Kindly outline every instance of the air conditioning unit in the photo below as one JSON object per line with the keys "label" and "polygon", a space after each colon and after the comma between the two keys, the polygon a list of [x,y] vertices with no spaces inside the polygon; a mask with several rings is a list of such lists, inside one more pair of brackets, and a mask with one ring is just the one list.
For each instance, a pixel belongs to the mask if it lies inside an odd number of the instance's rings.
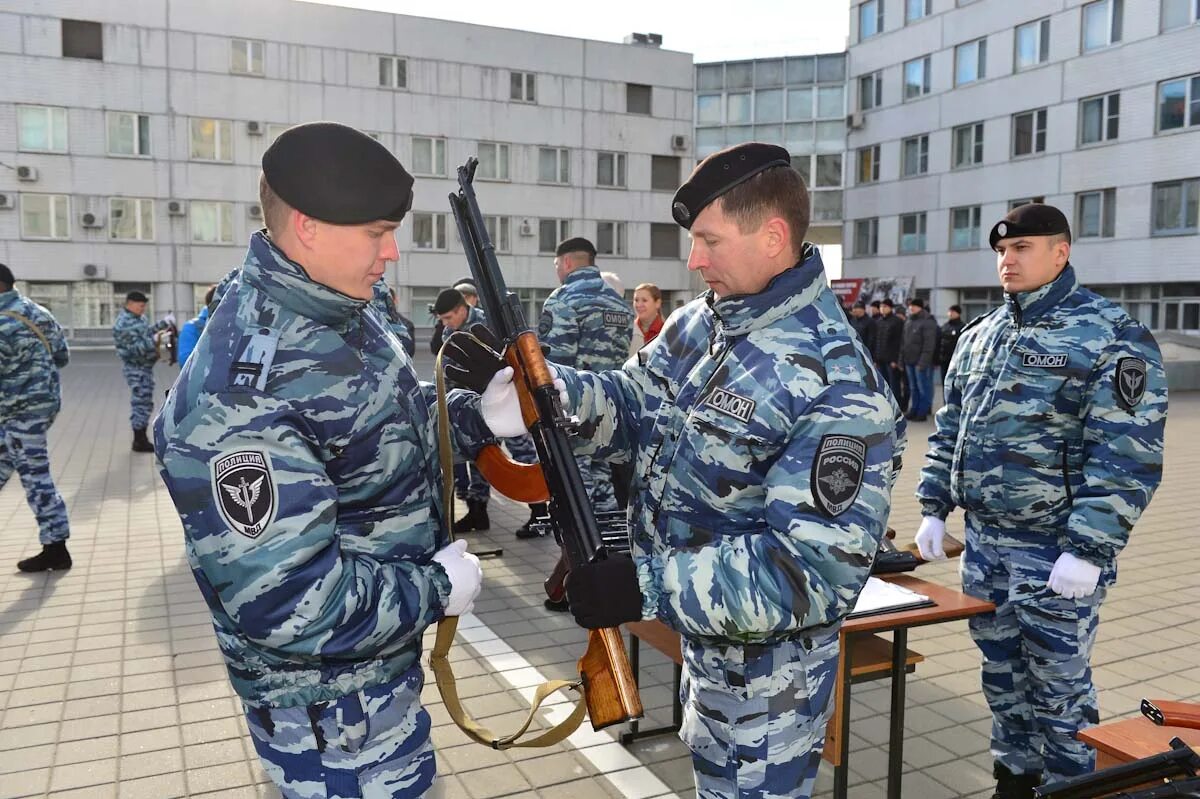
{"label": "air conditioning unit", "polygon": [[847,127],[851,129],[859,129],[863,127],[864,123],[864,117],[862,111],[854,111],[847,115],[846,120]]}
{"label": "air conditioning unit", "polygon": [[255,220],[261,220],[263,217],[262,205],[256,204],[249,205],[247,210],[249,218]]}
{"label": "air conditioning unit", "polygon": [[7,193],[0,193],[0,209],[13,209],[15,206],[15,196]]}
{"label": "air conditioning unit", "polygon": [[686,135],[679,134],[671,135],[671,150],[682,151],[687,150],[689,145],[688,138]]}
{"label": "air conditioning unit", "polygon": [[[104,226],[104,220],[103,216],[94,212],[89,211],[81,214],[80,219],[81,225],[85,228],[100,228]],[[118,208],[114,213],[120,213]]]}
{"label": "air conditioning unit", "polygon": [[85,280],[99,280],[106,279],[108,275],[108,270],[106,266],[89,263],[82,266],[82,275]]}
{"label": "air conditioning unit", "polygon": [[35,167],[22,165],[16,167],[17,179],[21,181],[30,182],[38,181],[39,173]]}
{"label": "air conditioning unit", "polygon": [[246,124],[246,130],[248,135],[256,136],[264,134],[264,124],[258,121],[248,121]]}
{"label": "air conditioning unit", "polygon": [[167,213],[171,216],[184,216],[187,210],[186,205],[183,201],[175,200],[171,200],[167,202]]}
{"label": "air conditioning unit", "polygon": [[519,235],[523,237],[530,237],[535,235],[535,231],[533,223],[527,219],[521,222],[518,229]]}

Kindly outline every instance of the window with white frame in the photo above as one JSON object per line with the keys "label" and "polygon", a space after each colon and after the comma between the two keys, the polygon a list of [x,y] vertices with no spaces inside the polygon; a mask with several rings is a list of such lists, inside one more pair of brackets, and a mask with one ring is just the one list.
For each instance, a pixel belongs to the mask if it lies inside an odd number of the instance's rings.
{"label": "window with white frame", "polygon": [[1152,231],[1153,235],[1176,235],[1197,233],[1200,222],[1200,178],[1154,183],[1153,190]]}
{"label": "window with white frame", "polygon": [[842,186],[842,154],[835,154],[815,155],[815,179],[812,185],[816,188],[830,188]]}
{"label": "window with white frame", "polygon": [[484,217],[485,228],[496,252],[506,253],[511,251],[510,229],[511,225],[510,217],[490,215]]}
{"label": "window with white frame", "polygon": [[754,117],[756,122],[763,123],[782,122],[784,112],[784,93],[782,89],[775,88],[773,89],[759,90],[755,92],[754,107]]}
{"label": "window with white frame", "polygon": [[545,183],[565,184],[569,183],[569,163],[570,151],[565,148],[552,148],[540,147],[538,157],[538,182]]}
{"label": "window with white frame", "polygon": [[153,241],[155,236],[154,223],[154,200],[147,198],[115,198],[109,198],[109,234],[111,239],[131,241]]}
{"label": "window with white frame", "polygon": [[1049,42],[1050,20],[1048,17],[1018,26],[1015,31],[1014,60],[1014,70],[1018,71],[1034,67],[1048,61],[1049,55]]}
{"label": "window with white frame", "polygon": [[446,175],[446,140],[441,138],[413,136],[413,171],[415,175],[442,176]]}
{"label": "window with white frame", "polygon": [[963,168],[983,163],[983,144],[984,126],[981,122],[955,127],[952,131],[952,168]]}
{"label": "window with white frame", "polygon": [[900,215],[900,227],[899,252],[903,254],[920,253],[926,251],[926,234],[927,216],[925,212],[909,214]]}
{"label": "window with white frame", "polygon": [[909,177],[926,174],[928,170],[929,138],[927,134],[903,139],[901,143],[902,158],[901,177]]}
{"label": "window with white frame", "polygon": [[1115,236],[1116,188],[1108,188],[1101,190],[1083,192],[1076,194],[1076,219],[1073,232],[1075,239],[1098,238],[1111,238]]}
{"label": "window with white frame", "polygon": [[109,111],[107,115],[107,151],[109,155],[130,156],[150,156],[149,126],[150,118],[145,114]]}
{"label": "window with white frame", "polygon": [[264,74],[264,43],[259,40],[235,39],[231,40],[231,72],[237,74],[255,75],[260,76]]}
{"label": "window with white frame", "polygon": [[1082,52],[1088,52],[1107,47],[1121,40],[1123,23],[1123,0],[1097,0],[1082,5]]}
{"label": "window with white frame", "polygon": [[976,40],[959,45],[955,49],[955,85],[960,86],[986,78],[986,38],[981,38]]}
{"label": "window with white frame", "polygon": [[[865,111],[882,105],[882,71],[877,71],[859,77],[859,109]],[[789,119],[807,119],[809,116],[799,117],[792,116],[789,109]]]}
{"label": "window with white frame", "polygon": [[477,155],[479,162],[476,174],[480,179],[501,180],[510,180],[510,147],[507,143],[485,142],[479,142]]}
{"label": "window with white frame", "polygon": [[232,151],[232,123],[228,120],[193,118],[190,122],[190,151],[192,160],[203,160],[229,162],[233,160]]}
{"label": "window with white frame", "polygon": [[878,218],[855,219],[854,228],[854,255],[859,256],[872,256],[878,253]]}
{"label": "window with white frame", "polygon": [[697,110],[696,115],[697,125],[722,125],[722,102],[723,94],[702,94],[697,96]]}
{"label": "window with white frame", "polygon": [[412,237],[414,249],[423,250],[447,250],[446,213],[417,212],[412,215]]}
{"label": "window with white frame", "polygon": [[1200,74],[1164,81],[1158,84],[1158,132],[1200,125]]}
{"label": "window with white frame", "polygon": [[18,134],[18,149],[22,151],[68,152],[68,133],[67,112],[65,108],[33,105],[18,105],[17,110]]}
{"label": "window with white frame", "polygon": [[597,186],[620,188],[626,187],[626,161],[627,157],[625,153],[605,152],[598,152],[597,157]]}
{"label": "window with white frame", "polygon": [[1013,115],[1013,139],[1012,156],[1019,157],[1044,152],[1046,147],[1046,135],[1047,113],[1045,108]]}
{"label": "window with white frame", "polygon": [[929,94],[931,89],[931,58],[929,55],[906,62],[903,67],[904,81],[903,99],[908,100]]}
{"label": "window with white frame", "polygon": [[660,223],[651,223],[650,258],[668,258],[679,259],[681,254],[680,241],[680,231],[677,225]]}
{"label": "window with white frame", "polygon": [[626,222],[600,221],[597,225],[596,249],[598,254],[614,256],[627,256],[626,230]]}
{"label": "window with white frame", "polygon": [[189,205],[189,214],[191,222],[192,241],[196,243],[221,244],[233,243],[234,239],[233,221],[234,207],[232,202],[198,201],[192,200]]}
{"label": "window with white frame", "polygon": [[751,122],[751,115],[752,105],[750,92],[728,93],[726,101],[727,124],[739,124]]}
{"label": "window with white frame", "polygon": [[70,235],[70,201],[68,195],[54,194],[21,194],[20,198],[21,238],[40,239],[68,239]]}
{"label": "window with white frame", "polygon": [[1166,31],[1194,24],[1200,20],[1200,0],[1162,0],[1161,17],[1161,31]]}
{"label": "window with white frame", "polygon": [[931,14],[931,0],[905,0],[905,23],[908,24],[919,20]]}
{"label": "window with white frame", "polygon": [[884,27],[883,10],[883,0],[867,0],[859,6],[859,39],[863,40],[881,33]]}
{"label": "window with white frame", "polygon": [[407,60],[402,57],[382,55],[378,57],[379,86],[384,88],[399,89],[407,89]]}
{"label": "window with white frame", "polygon": [[[797,89],[787,89],[787,102],[786,117],[788,121],[801,121],[813,119],[814,90],[811,86]],[[734,108],[731,104],[730,114]]]}
{"label": "window with white frame", "polygon": [[981,231],[981,205],[953,208],[950,212],[951,220],[950,240],[949,245],[951,250],[977,249],[980,245]]}
{"label": "window with white frame", "polygon": [[877,144],[858,149],[857,154],[857,183],[862,184],[877,182],[879,178],[880,145]]}
{"label": "window with white frame", "polygon": [[1080,104],[1080,144],[1083,145],[1118,139],[1119,132],[1120,92],[1081,99]]}
{"label": "window with white frame", "polygon": [[536,103],[536,73],[513,71],[510,75],[510,100],[521,102]]}
{"label": "window with white frame", "polygon": [[283,132],[289,129],[292,125],[281,123],[269,123],[266,127],[266,136],[268,146],[273,143]]}
{"label": "window with white frame", "polygon": [[563,219],[540,219],[538,231],[539,239],[539,253],[554,253],[559,243],[569,237],[569,220]]}

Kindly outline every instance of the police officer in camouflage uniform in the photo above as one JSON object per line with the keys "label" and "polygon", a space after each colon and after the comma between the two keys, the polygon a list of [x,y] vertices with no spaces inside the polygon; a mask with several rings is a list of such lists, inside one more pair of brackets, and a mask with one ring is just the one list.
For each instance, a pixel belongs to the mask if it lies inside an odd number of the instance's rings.
{"label": "police officer in camouflage uniform", "polygon": [[[633,558],[612,557],[575,569],[566,582],[572,611],[583,627],[607,627],[638,619],[660,619],[683,634],[682,738],[692,752],[698,796],[709,799],[809,797],[816,778],[837,670],[839,629],[867,578],[889,513],[891,489],[903,447],[903,417],[829,287],[817,248],[802,241],[809,222],[808,192],[782,147],[753,142],[706,157],[674,197],[673,216],[693,237],[689,268],[700,272],[711,290],[671,315],[658,337],[618,370],[594,373],[559,367],[573,410],[592,436],[579,444],[596,457],[635,464],[629,512]],[[488,425],[500,436],[522,423],[511,385],[493,377],[482,405]],[[487,382],[486,358],[469,357],[462,366]]]}
{"label": "police officer in camouflage uniform", "polygon": [[1116,575],[1116,559],[1161,479],[1167,388],[1159,350],[1152,335],[1118,306],[1081,286],[1069,261],[1071,238],[1067,219],[1053,206],[1029,203],[1013,210],[990,231],[1006,305],[964,327],[946,377],[945,405],[936,415],[936,429],[917,491],[924,518],[916,540],[924,558],[943,557],[944,520],[956,506],[965,510],[966,548],[961,567],[964,592],[996,603],[996,612],[971,618],[970,630],[983,655],[982,686],[993,715],[992,750],[999,799],[1025,799],[1038,784],[1092,771],[1096,755],[1075,733],[1099,720],[1090,664],[1100,606]]}
{"label": "police officer in camouflage uniform", "polygon": [[61,407],[60,370],[69,362],[69,352],[62,330],[48,310],[20,294],[15,288],[15,278],[7,266],[0,263],[0,489],[6,484],[14,471],[18,472],[29,505],[38,523],[41,553],[18,562],[18,569],[27,572],[70,569],[72,561],[66,546],[69,528],[65,504],[50,475],[46,434]]}
{"label": "police officer in camouflage uniform", "polygon": [[158,358],[154,336],[155,332],[166,327],[164,322],[152,327],[144,316],[148,298],[141,291],[132,291],[127,294],[124,308],[119,315],[113,327],[113,336],[117,354],[123,365],[123,375],[131,390],[131,407],[130,420],[134,435],[131,449],[135,452],[154,452],[153,446],[145,434],[153,409],[153,394],[154,386],[153,367]]}
{"label": "police officer in camouflage uniform", "polygon": [[[432,789],[435,772],[428,715],[419,702],[424,677],[419,661],[423,630],[441,617],[469,612],[480,587],[480,568],[461,541],[447,546],[449,509],[443,507],[432,385],[418,382],[409,359],[369,301],[387,262],[398,258],[394,232],[412,203],[412,179],[388,150],[358,130],[333,123],[310,123],[284,132],[264,154],[260,194],[268,229],[253,234],[239,277],[219,304],[156,422],[155,439],[161,473],[183,521],[189,562],[210,611],[233,686],[243,701],[251,734],[266,771],[288,799],[417,797]],[[452,398],[452,436],[466,455],[492,440],[474,413],[462,418],[463,391]]]}

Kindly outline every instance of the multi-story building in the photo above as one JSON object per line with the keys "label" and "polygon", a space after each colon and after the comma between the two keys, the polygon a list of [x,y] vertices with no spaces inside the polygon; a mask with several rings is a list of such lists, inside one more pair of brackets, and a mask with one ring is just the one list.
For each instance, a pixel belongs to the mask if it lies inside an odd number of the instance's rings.
{"label": "multi-story building", "polygon": [[246,239],[263,224],[257,197],[261,153],[281,131],[299,122],[329,118],[356,126],[379,138],[417,177],[413,209],[398,234],[401,256],[386,275],[400,295],[400,305],[419,325],[430,323],[426,307],[439,290],[468,273],[448,204],[457,166],[471,155],[480,157],[477,191],[510,286],[521,294],[533,315],[556,282],[551,262],[556,242],[571,234],[595,240],[603,267],[618,273],[628,287],[651,280],[680,300],[691,296],[683,232],[670,218],[670,198],[690,166],[693,98],[692,56],[644,44],[608,43],[286,0],[144,0],[84,5],[66,0],[9,0],[0,14],[0,163],[0,253],[31,296],[50,307],[76,339],[104,339],[126,292],[134,287],[151,294],[154,312],[191,316],[206,288],[241,261]]}
{"label": "multi-story building", "polygon": [[849,70],[853,109],[848,137],[849,185],[845,192],[845,276],[915,276],[918,292],[931,296],[938,315],[957,301],[968,318],[1001,302],[993,252],[988,249],[987,232],[1013,205],[1036,198],[1060,207],[1070,219],[1075,240],[1071,259],[1083,281],[1120,302],[1153,329],[1200,331],[1200,224],[1200,24],[1200,1],[1187,0],[854,0],[851,7]]}

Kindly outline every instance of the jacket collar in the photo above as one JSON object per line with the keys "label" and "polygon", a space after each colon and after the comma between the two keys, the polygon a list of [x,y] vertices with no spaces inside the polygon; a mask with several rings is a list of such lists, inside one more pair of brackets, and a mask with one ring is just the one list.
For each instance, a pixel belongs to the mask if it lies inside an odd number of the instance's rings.
{"label": "jacket collar", "polygon": [[572,282],[590,279],[601,280],[598,266],[590,265],[577,269],[566,276],[562,283],[564,286]]}
{"label": "jacket collar", "polygon": [[252,235],[242,271],[242,278],[284,307],[302,316],[326,325],[335,326],[346,321],[370,301],[350,297],[312,280],[301,266],[285,256],[262,230]]}
{"label": "jacket collar", "polygon": [[20,296],[16,289],[12,289],[4,292],[0,292],[0,309],[6,309],[18,305]]}
{"label": "jacket collar", "polygon": [[1078,288],[1079,284],[1072,266],[1068,264],[1054,280],[1032,291],[1005,294],[1005,302],[1009,315],[1018,325],[1030,323],[1047,314]]}
{"label": "jacket collar", "polygon": [[827,284],[822,262],[817,247],[805,242],[800,262],[774,277],[763,290],[755,294],[735,295],[717,299],[710,289],[704,296],[725,335],[741,335],[766,327],[814,302]]}

